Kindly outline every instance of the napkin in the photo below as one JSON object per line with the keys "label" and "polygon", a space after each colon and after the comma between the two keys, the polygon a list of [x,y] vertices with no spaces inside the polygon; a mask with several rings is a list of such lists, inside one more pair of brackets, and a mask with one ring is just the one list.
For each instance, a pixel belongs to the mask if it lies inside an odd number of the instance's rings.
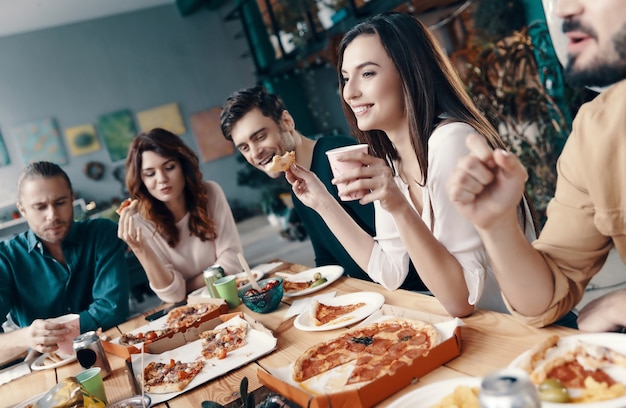
{"label": "napkin", "polygon": [[307,310],[310,306],[313,300],[321,300],[327,298],[332,298],[336,296],[336,291],[330,292],[311,297],[295,300],[285,314],[285,319],[299,314]]}
{"label": "napkin", "polygon": [[17,364],[2,370],[0,370],[0,385],[9,382],[14,379],[18,378],[27,374],[32,373],[28,362],[23,362],[18,364]]}

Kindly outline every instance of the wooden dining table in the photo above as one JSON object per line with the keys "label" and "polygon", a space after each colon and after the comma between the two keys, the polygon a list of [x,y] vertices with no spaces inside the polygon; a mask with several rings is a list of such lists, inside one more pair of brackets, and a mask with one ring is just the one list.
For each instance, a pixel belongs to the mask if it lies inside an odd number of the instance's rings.
{"label": "wooden dining table", "polygon": [[[578,334],[577,330],[554,325],[544,328],[534,328],[521,323],[508,314],[484,310],[477,310],[470,316],[462,319],[461,336],[462,342],[460,355],[427,374],[414,383],[389,396],[376,406],[385,407],[404,395],[420,387],[443,380],[458,377],[481,377],[507,366],[518,356],[550,335],[556,334],[564,336]],[[157,405],[159,407],[200,407],[203,401],[215,401],[223,405],[228,405],[239,399],[240,381],[247,376],[250,392],[265,390],[256,375],[259,370],[271,370],[289,365],[309,346],[336,336],[342,329],[330,331],[302,331],[293,326],[295,317],[284,317],[291,304],[300,297],[284,297],[278,309],[271,313],[263,314],[254,313],[242,304],[230,311],[240,311],[262,324],[272,332],[277,341],[275,350],[259,359]],[[385,296],[385,304],[415,311],[425,320],[435,323],[450,319],[442,305],[432,296],[404,290],[388,291],[378,284],[348,277],[341,278],[310,296],[333,292],[337,295],[359,292],[376,292]],[[0,407],[11,407],[34,396],[47,392],[58,382],[83,370],[76,361],[56,368],[34,371],[0,386]],[[109,403],[123,399],[135,394],[129,378],[126,359],[113,354],[107,354],[113,371],[103,380]],[[130,319],[105,332],[107,336],[113,338],[147,324],[145,317],[156,309]],[[296,273],[310,267],[284,262],[267,274],[282,273]],[[168,306],[164,303],[158,309]]]}

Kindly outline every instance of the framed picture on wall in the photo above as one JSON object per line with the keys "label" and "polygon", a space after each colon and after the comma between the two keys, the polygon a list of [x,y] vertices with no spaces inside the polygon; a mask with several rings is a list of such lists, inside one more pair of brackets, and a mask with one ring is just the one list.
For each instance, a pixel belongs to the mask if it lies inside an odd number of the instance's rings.
{"label": "framed picture on wall", "polygon": [[68,164],[67,156],[63,147],[57,126],[55,120],[50,117],[45,119],[30,121],[13,127],[11,131],[22,156],[24,163],[29,163],[37,161],[50,161],[59,164]]}
{"label": "framed picture on wall", "polygon": [[10,162],[10,158],[3,138],[1,134],[0,135],[0,166],[4,166],[9,164]]}
{"label": "framed picture on wall", "polygon": [[221,107],[216,107],[211,109],[205,110],[192,114],[190,118],[191,127],[199,149],[202,160],[205,162],[217,159],[235,153],[235,150],[232,142],[224,138],[220,125],[220,117]]}
{"label": "framed picture on wall", "polygon": [[97,137],[95,127],[91,124],[85,124],[72,127],[65,129],[65,134],[70,153],[74,156],[82,155],[98,151],[101,147],[100,143]]}
{"label": "framed picture on wall", "polygon": [[129,146],[136,134],[136,127],[130,110],[120,110],[118,111],[102,115],[98,118],[97,127],[101,135],[105,145],[110,155],[111,161],[115,162],[126,158]]}
{"label": "framed picture on wall", "polygon": [[154,128],[162,128],[180,136],[186,132],[186,131],[180,111],[178,103],[171,103],[169,104],[163,105],[137,113],[137,119],[139,126],[141,132],[147,132]]}

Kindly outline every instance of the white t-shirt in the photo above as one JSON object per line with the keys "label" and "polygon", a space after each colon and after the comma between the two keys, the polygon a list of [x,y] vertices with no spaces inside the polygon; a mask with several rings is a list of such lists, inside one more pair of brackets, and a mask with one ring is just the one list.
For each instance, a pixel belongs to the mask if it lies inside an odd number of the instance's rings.
{"label": "white t-shirt", "polygon": [[[421,218],[434,235],[458,261],[462,267],[469,294],[468,302],[484,309],[507,312],[498,284],[489,265],[488,257],[479,235],[472,224],[458,212],[450,200],[446,190],[447,181],[460,158],[466,156],[469,152],[465,144],[466,137],[471,133],[475,133],[473,128],[461,121],[440,126],[434,131],[429,140],[428,165],[428,179],[423,192],[423,210]],[[392,216],[376,200],[375,204],[375,215],[376,231],[375,244],[368,265],[368,275],[389,290],[396,290],[407,277],[410,258]],[[530,242],[535,239],[535,233],[530,213],[527,208],[526,235]],[[408,186],[397,175],[394,180],[412,206]]]}

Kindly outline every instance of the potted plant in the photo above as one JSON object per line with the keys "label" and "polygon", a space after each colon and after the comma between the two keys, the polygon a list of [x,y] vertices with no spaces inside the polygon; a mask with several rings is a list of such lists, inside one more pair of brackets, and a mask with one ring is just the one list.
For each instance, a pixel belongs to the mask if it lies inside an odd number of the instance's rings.
{"label": "potted plant", "polygon": [[[545,209],[553,195],[556,183],[556,162],[571,128],[571,110],[576,110],[582,102],[580,97],[570,97],[570,105],[559,103],[552,83],[543,77],[548,65],[545,61],[550,61],[550,69],[559,70],[554,75],[560,76],[560,68],[551,46],[547,26],[542,28],[538,22],[530,28],[523,25],[524,17],[520,15],[520,1],[487,0],[479,4],[473,14],[474,26],[464,47],[454,52],[451,58],[475,103],[496,128],[507,145],[520,159],[527,169],[529,175],[527,187],[541,224],[545,221]],[[548,47],[535,46],[530,30],[539,30]],[[569,96],[577,92],[568,88]]]}

